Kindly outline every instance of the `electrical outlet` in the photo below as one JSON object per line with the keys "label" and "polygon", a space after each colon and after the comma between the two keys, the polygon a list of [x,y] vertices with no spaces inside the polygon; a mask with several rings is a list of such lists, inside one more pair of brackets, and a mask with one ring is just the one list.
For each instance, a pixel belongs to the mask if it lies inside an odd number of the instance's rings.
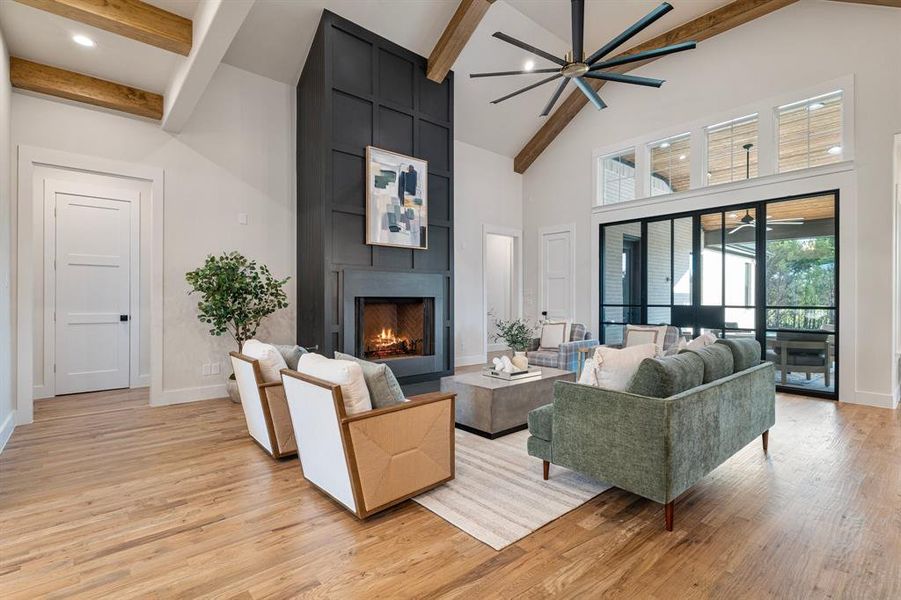
{"label": "electrical outlet", "polygon": [[238,216],[238,223],[242,225],[247,225],[248,223],[248,217],[247,213],[238,213],[237,218]]}
{"label": "electrical outlet", "polygon": [[211,365],[208,363],[204,363],[202,366],[202,375],[205,376],[209,376],[211,373]]}
{"label": "electrical outlet", "polygon": [[220,374],[220,364],[219,362],[215,362],[211,364],[211,373],[212,375],[216,375]]}

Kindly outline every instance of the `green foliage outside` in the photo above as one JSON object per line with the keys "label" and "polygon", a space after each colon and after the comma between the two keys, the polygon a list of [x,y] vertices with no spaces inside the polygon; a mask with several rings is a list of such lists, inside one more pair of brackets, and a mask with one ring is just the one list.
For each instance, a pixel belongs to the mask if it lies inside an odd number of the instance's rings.
{"label": "green foliage outside", "polygon": [[[767,242],[766,273],[767,304],[771,306],[835,306],[835,241],[833,236],[801,239],[771,240]],[[802,309],[790,310],[768,310],[768,328],[819,329],[834,322],[834,311]]]}
{"label": "green foliage outside", "polygon": [[263,318],[288,305],[286,294],[282,288],[290,278],[278,279],[274,278],[267,267],[246,258],[236,251],[217,256],[208,256],[203,266],[186,274],[186,279],[193,289],[188,294],[200,294],[200,300],[197,305],[199,321],[210,325],[210,334],[217,336],[227,333],[236,341],[240,353],[244,342],[254,337]]}

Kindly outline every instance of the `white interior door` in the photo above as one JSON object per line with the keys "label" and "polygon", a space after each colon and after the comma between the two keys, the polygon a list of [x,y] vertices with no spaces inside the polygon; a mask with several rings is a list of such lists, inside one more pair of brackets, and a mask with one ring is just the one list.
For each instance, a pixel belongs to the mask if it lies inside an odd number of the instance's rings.
{"label": "white interior door", "polygon": [[496,320],[508,320],[518,317],[517,311],[514,305],[515,285],[515,240],[513,236],[488,233],[486,237],[486,305],[488,347],[490,351],[505,349],[505,345],[501,343],[495,344],[494,337],[496,330]]}
{"label": "white interior door", "polygon": [[546,311],[548,320],[572,320],[574,311],[573,304],[573,266],[574,235],[572,227],[551,228],[540,230],[541,272],[541,311]]}
{"label": "white interior door", "polygon": [[55,394],[64,394],[129,387],[130,329],[128,320],[130,301],[131,204],[126,201],[57,192],[55,226]]}

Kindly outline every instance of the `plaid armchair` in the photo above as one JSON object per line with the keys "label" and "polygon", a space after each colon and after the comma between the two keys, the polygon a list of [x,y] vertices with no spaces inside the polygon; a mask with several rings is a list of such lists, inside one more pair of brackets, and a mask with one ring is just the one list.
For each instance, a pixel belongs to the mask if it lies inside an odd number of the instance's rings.
{"label": "plaid armchair", "polygon": [[570,341],[560,345],[558,349],[539,349],[540,338],[534,338],[527,354],[530,366],[539,366],[555,368],[570,371],[579,371],[579,360],[578,353],[579,349],[595,347],[599,344],[598,340],[592,338],[585,325],[580,323],[573,323],[570,328]]}

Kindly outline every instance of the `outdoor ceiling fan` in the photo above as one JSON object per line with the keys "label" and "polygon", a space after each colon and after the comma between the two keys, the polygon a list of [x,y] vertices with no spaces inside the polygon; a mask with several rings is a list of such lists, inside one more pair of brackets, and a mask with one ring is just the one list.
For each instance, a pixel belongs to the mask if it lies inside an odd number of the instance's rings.
{"label": "outdoor ceiling fan", "polygon": [[[775,219],[766,219],[767,231],[773,230],[772,229],[771,225],[803,225],[804,221],[804,217],[796,217],[798,218]],[[749,209],[746,209],[746,213],[740,220],[741,224],[728,231],[730,235],[744,228],[750,227],[754,227],[756,223],[756,219],[749,214]]]}
{"label": "outdoor ceiling fan", "polygon": [[552,68],[470,74],[470,78],[521,75],[535,73],[553,73],[553,75],[492,101],[496,104],[555,80],[563,78],[541,113],[541,117],[548,116],[570,79],[599,111],[607,106],[585,78],[632,84],[659,88],[663,84],[663,80],[623,74],[615,71],[616,67],[695,48],[696,41],[688,41],[606,60],[601,60],[610,53],[673,9],[672,5],[665,2],[586,58],[584,54],[584,0],[571,0],[572,51],[561,58],[500,32],[495,32],[492,36],[558,65]]}

